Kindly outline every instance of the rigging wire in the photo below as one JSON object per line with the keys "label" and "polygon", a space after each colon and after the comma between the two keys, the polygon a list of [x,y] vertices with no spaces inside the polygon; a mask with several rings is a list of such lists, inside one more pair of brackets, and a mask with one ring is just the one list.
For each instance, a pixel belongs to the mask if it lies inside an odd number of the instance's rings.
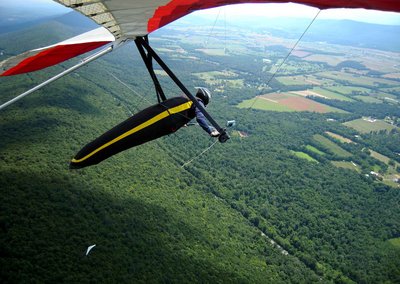
{"label": "rigging wire", "polygon": [[[318,11],[312,20],[301,35],[291,49],[284,59],[272,75],[268,80],[266,84],[268,87],[270,83],[274,78],[275,78],[276,74],[280,71],[282,67],[293,52],[304,36],[310,28],[320,14],[321,10],[318,10]],[[253,102],[248,109],[251,109],[259,98],[257,95]]]}
{"label": "rigging wire", "polygon": [[191,163],[196,159],[203,155],[212,148],[213,148],[213,147],[218,141],[218,139],[216,139],[210,146],[205,149],[199,154],[189,160],[183,164],[182,164],[181,168],[183,168]]}
{"label": "rigging wire", "polygon": [[116,80],[127,88],[140,98],[140,101],[136,104],[139,105],[144,100],[149,103],[151,102],[144,96],[140,94],[130,86],[121,80],[112,73],[109,71],[106,72]]}
{"label": "rigging wire", "polygon": [[209,34],[208,35],[207,40],[206,40],[204,45],[205,45],[206,48],[208,45],[209,40],[213,32],[217,22],[219,18],[221,12],[221,8],[219,8],[218,11],[218,13],[216,17],[211,30]]}

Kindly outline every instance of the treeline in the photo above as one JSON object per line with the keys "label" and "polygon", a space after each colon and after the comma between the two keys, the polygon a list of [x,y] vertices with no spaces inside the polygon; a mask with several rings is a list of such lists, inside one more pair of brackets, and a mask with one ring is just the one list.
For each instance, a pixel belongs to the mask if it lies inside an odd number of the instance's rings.
{"label": "treeline", "polygon": [[385,103],[375,103],[355,102],[351,102],[336,100],[327,99],[320,97],[309,97],[313,100],[324,104],[344,110],[351,113],[355,116],[361,117],[362,116],[372,116],[376,118],[382,119],[388,116],[398,116],[399,112],[399,106]]}
{"label": "treeline", "polygon": [[364,143],[370,147],[370,148],[374,149],[378,152],[400,163],[400,132],[398,129],[394,129],[388,132],[383,130],[377,133],[371,132],[373,133],[363,134],[362,136]]}

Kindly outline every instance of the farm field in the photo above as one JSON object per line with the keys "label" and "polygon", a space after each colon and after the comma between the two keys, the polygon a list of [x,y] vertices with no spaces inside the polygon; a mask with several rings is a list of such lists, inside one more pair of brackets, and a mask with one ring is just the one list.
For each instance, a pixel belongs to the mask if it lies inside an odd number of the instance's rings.
{"label": "farm field", "polygon": [[194,73],[192,74],[200,79],[204,80],[205,83],[210,86],[217,86],[221,88],[226,85],[227,86],[234,88],[240,88],[244,86],[244,79],[237,79],[238,75],[232,71],[225,70],[221,71],[214,71],[206,72]]}
{"label": "farm field", "polygon": [[389,166],[388,171],[389,174],[395,174],[397,173],[395,169],[395,167],[400,167],[400,163],[393,161],[394,163],[394,167],[390,165],[389,164],[389,163],[391,159],[388,157],[377,152],[373,150],[369,149],[370,153],[370,157],[371,156],[376,159],[388,165]]}
{"label": "farm field", "polygon": [[225,49],[221,48],[206,48],[204,49],[196,49],[196,50],[204,53],[205,54],[213,56],[226,56]]}
{"label": "farm field", "polygon": [[388,164],[390,159],[386,156],[379,153],[373,150],[369,149],[370,153],[371,153],[370,155],[374,158],[386,164]]}
{"label": "farm field", "polygon": [[318,163],[319,162],[307,154],[303,152],[299,151],[291,151],[291,153],[298,157],[302,159],[306,159],[307,161],[314,162]]}
{"label": "farm field", "polygon": [[348,97],[336,92],[332,91],[328,89],[322,88],[313,88],[311,91],[315,92],[329,99],[332,99],[346,101],[354,101],[354,100]]}
{"label": "farm field", "polygon": [[338,145],[327,138],[319,134],[317,134],[313,136],[313,139],[319,143],[325,148],[329,150],[334,154],[338,156],[343,158],[352,156],[353,155],[349,152],[345,150]]}
{"label": "farm field", "polygon": [[393,129],[397,128],[397,127],[385,122],[386,121],[378,120],[368,120],[365,118],[360,118],[362,119],[358,119],[351,121],[350,121],[343,123],[346,126],[354,129],[360,133],[369,133],[374,131],[378,131],[385,130],[390,131]]}
{"label": "farm field", "polygon": [[258,97],[252,99],[246,100],[238,104],[239,109],[240,108],[252,108],[262,110],[270,111],[289,112],[294,111],[294,110],[286,106],[280,104],[276,102],[269,100],[261,99]]}
{"label": "farm field", "polygon": [[372,90],[367,88],[355,86],[328,86],[324,88],[330,90],[332,90],[331,91],[345,95],[362,94],[368,95],[369,94],[373,91]]}
{"label": "farm field", "polygon": [[360,167],[359,167],[351,162],[345,161],[331,161],[331,163],[337,167],[348,169],[356,171],[360,173],[361,171]]}
{"label": "farm field", "polygon": [[375,86],[379,84],[386,85],[390,87],[399,85],[396,81],[394,81],[386,79],[372,78],[365,76],[356,76],[353,74],[335,71],[329,71],[327,72],[321,72],[317,74],[319,76],[337,81],[346,81],[351,84],[356,85],[371,87]]}
{"label": "farm field", "polygon": [[306,149],[312,152],[322,156],[326,154],[315,147],[310,145],[308,145],[307,144]]}
{"label": "farm field", "polygon": [[309,96],[313,96],[322,97],[328,99],[344,101],[354,101],[354,100],[350,98],[332,91],[322,88],[317,87],[310,90],[305,91],[293,92],[291,93],[300,94],[304,93],[302,94]]}
{"label": "farm field", "polygon": [[168,74],[163,70],[159,69],[155,69],[154,71],[156,75],[163,76],[168,76]]}
{"label": "farm field", "polygon": [[257,96],[256,98],[248,100],[242,102],[237,106],[240,108],[252,107],[257,109],[279,111],[307,111],[323,113],[332,112],[344,112],[344,111],[325,105],[295,94],[287,93],[273,93],[265,95]]}
{"label": "farm field", "polygon": [[347,59],[343,56],[328,55],[322,54],[313,54],[303,58],[303,60],[317,62],[323,62],[329,64],[327,65],[335,66],[343,61],[344,61]]}
{"label": "farm field", "polygon": [[335,133],[334,133],[327,131],[325,133],[334,138],[344,143],[356,143],[354,142],[350,139],[344,137]]}
{"label": "farm field", "polygon": [[365,96],[359,95],[358,96],[354,96],[354,98],[356,98],[364,102],[369,103],[383,103],[383,101],[374,97],[369,96]]}
{"label": "farm field", "polygon": [[324,79],[319,79],[314,76],[310,75],[297,75],[295,76],[280,76],[276,78],[280,83],[287,85],[312,85],[319,86],[325,84],[333,83],[333,81],[332,80]]}

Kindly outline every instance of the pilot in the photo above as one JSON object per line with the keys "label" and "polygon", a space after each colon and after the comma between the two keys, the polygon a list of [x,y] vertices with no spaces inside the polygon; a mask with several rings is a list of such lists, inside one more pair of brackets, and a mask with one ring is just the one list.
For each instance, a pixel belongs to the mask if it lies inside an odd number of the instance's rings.
{"label": "pilot", "polygon": [[[211,137],[218,137],[220,133],[213,127],[208,124],[206,118],[202,112],[196,107],[195,110],[196,120],[203,130],[207,132]],[[211,95],[210,91],[206,88],[202,87],[197,87],[197,90],[196,97],[198,101],[204,108],[207,106],[211,99]]]}

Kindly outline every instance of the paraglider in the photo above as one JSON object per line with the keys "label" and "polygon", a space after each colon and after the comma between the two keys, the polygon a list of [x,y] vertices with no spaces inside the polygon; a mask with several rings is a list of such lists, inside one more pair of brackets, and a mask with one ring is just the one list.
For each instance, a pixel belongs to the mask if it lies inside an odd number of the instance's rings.
{"label": "paraglider", "polygon": [[[226,132],[208,113],[203,106],[175,75],[151,47],[147,35],[156,30],[194,11],[232,4],[247,3],[285,3],[289,1],[237,0],[164,0],[142,1],[108,0],[54,0],[59,3],[75,10],[90,18],[102,27],[62,42],[46,47],[29,51],[18,56],[12,57],[0,63],[1,76],[10,76],[39,70],[57,64],[74,57],[108,44],[108,46],[74,66],[0,106],[1,109],[42,87],[86,64],[112,51],[127,42],[134,41],[153,81],[158,99],[158,104],[138,113],[112,129],[84,147],[74,158],[71,162],[70,168],[79,168],[95,164],[117,153],[129,148],[174,132],[194,117],[192,109],[197,108],[215,129],[214,133],[222,143],[228,140],[229,136]],[[363,8],[399,12],[400,8],[397,0],[361,0],[357,1],[339,0],[330,1],[316,0],[300,0],[291,2],[312,6],[320,9],[339,8]],[[186,96],[167,99],[154,71],[153,66],[154,59]],[[229,121],[226,126],[234,126],[236,121]]]}

